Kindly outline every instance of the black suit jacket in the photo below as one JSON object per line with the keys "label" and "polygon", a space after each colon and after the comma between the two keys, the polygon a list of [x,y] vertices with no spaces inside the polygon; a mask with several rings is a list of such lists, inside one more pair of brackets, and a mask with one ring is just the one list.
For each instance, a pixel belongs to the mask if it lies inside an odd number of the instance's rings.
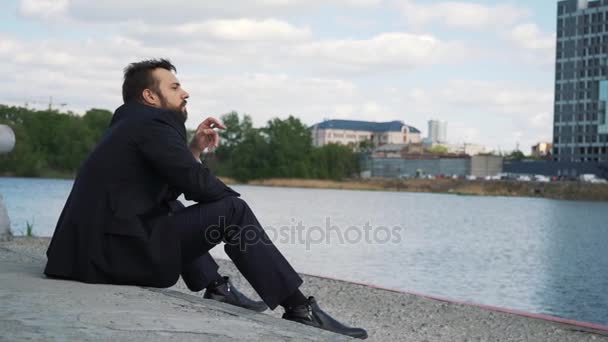
{"label": "black suit jacket", "polygon": [[82,165],[57,224],[47,254],[48,260],[44,273],[50,276],[72,279],[93,283],[107,283],[165,287],[173,285],[179,277],[182,263],[178,232],[162,225],[150,226],[148,218],[171,214],[167,203],[183,193],[186,199],[201,202],[215,201],[227,196],[239,196],[236,192],[215,177],[206,166],[195,160],[187,146],[185,126],[180,113],[157,109],[133,101],[118,108],[105,135]]}

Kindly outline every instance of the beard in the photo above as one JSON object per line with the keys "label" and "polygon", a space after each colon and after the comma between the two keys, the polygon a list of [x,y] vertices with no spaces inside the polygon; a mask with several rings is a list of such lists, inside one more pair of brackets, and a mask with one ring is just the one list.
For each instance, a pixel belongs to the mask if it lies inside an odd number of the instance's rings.
{"label": "beard", "polygon": [[174,112],[179,113],[184,122],[187,120],[188,115],[186,107],[186,101],[182,101],[182,103],[178,106],[171,105],[163,95],[159,92],[158,94],[161,106],[161,108],[170,111]]}

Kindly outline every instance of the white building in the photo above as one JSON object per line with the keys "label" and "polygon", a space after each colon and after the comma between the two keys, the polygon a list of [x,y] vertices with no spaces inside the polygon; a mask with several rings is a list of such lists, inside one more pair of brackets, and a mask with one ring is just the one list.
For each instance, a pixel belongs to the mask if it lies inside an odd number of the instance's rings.
{"label": "white building", "polygon": [[398,144],[421,143],[421,132],[414,127],[406,125],[402,121],[380,122],[357,121],[351,120],[328,120],[323,122],[316,124],[311,127],[311,132],[313,140],[313,145],[318,147],[333,143],[352,146],[353,148],[357,148],[361,142],[366,141],[372,142],[375,147],[387,144]]}
{"label": "white building", "polygon": [[433,144],[443,144],[447,143],[447,122],[443,121],[433,120],[428,120],[428,135],[427,139],[428,143]]}

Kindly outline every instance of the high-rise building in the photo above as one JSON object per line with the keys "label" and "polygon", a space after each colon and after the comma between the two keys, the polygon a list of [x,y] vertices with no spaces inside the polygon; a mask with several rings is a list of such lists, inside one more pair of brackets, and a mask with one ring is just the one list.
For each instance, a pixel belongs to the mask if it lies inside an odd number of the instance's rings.
{"label": "high-rise building", "polygon": [[433,120],[428,120],[428,134],[427,141],[432,144],[443,144],[447,143],[447,122],[443,121]]}
{"label": "high-rise building", "polygon": [[587,1],[583,0],[564,0],[557,3],[557,34],[553,138],[553,159],[559,161],[592,162],[608,161],[608,122],[607,118],[608,88],[608,0]]}

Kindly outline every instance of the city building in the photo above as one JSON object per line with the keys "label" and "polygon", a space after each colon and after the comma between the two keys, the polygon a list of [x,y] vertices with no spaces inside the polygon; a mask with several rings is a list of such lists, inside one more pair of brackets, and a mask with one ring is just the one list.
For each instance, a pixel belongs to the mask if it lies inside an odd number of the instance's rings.
{"label": "city building", "polygon": [[554,115],[553,134],[553,160],[564,162],[608,162],[608,122],[607,118],[608,88],[608,0],[585,1],[581,0],[564,0],[557,3],[557,31]]}
{"label": "city building", "polygon": [[360,143],[366,141],[373,144],[376,147],[388,144],[401,144],[420,143],[421,139],[421,132],[416,128],[405,124],[401,121],[381,122],[375,122],[348,120],[328,120],[311,126],[311,132],[313,140],[313,145],[318,147],[333,143],[351,146],[356,150]]}
{"label": "city building", "polygon": [[490,177],[495,176],[503,172],[503,157],[499,156],[491,155],[477,155],[471,157],[471,168],[470,175],[477,177]]}
{"label": "city building", "polygon": [[428,135],[426,139],[426,143],[431,145],[436,144],[443,144],[447,143],[447,122],[443,121],[433,120],[428,120]]}
{"label": "city building", "polygon": [[401,178],[421,177],[426,175],[435,176],[444,176],[449,177],[456,176],[463,177],[470,174],[471,162],[471,158],[466,156],[443,156],[427,154],[425,155],[411,155],[407,158],[375,157],[366,155],[361,161],[362,177]]}
{"label": "city building", "polygon": [[553,148],[553,144],[546,142],[541,142],[531,147],[531,156],[534,157],[540,158],[550,156]]}

